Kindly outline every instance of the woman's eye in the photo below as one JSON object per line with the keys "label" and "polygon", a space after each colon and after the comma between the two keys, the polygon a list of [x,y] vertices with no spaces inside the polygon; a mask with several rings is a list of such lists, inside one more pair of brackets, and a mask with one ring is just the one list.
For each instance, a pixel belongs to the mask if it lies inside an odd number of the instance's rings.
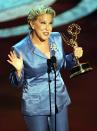
{"label": "woman's eye", "polygon": [[45,22],[40,22],[41,24],[45,24]]}
{"label": "woman's eye", "polygon": [[[47,24],[46,22],[39,22],[42,24]],[[53,22],[49,22],[51,23],[47,23],[50,25],[52,25]]]}
{"label": "woman's eye", "polygon": [[51,26],[53,23],[54,22],[50,22]]}

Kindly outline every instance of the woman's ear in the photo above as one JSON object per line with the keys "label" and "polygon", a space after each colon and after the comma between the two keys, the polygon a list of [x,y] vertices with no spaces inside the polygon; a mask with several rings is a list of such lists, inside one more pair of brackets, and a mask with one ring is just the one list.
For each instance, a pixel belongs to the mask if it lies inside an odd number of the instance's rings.
{"label": "woman's ear", "polygon": [[29,22],[29,23],[32,29],[34,29],[34,25],[32,21]]}

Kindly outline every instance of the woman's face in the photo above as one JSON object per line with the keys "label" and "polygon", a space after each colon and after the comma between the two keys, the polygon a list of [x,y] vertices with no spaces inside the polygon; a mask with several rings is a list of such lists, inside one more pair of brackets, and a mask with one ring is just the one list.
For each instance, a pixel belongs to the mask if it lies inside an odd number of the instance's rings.
{"label": "woman's face", "polygon": [[49,38],[51,31],[52,33],[52,26],[53,18],[51,14],[45,14],[38,16],[36,20],[35,20],[30,23],[33,30],[33,37],[36,38],[37,38],[41,41],[49,40],[47,39]]}

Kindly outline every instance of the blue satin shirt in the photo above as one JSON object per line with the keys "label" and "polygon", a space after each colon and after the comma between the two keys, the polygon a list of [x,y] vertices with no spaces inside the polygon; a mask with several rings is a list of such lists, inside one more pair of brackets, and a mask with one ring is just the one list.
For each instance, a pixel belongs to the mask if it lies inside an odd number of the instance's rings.
{"label": "blue satin shirt", "polygon": [[[13,86],[19,88],[17,87],[21,87],[23,92],[22,93],[22,102],[21,100],[22,108],[22,113],[25,115],[30,115],[28,116],[35,115],[48,115],[50,114],[50,110],[49,91],[48,77],[47,68],[48,70],[47,60],[48,58],[39,50],[35,47],[31,41],[30,36],[28,35],[18,43],[13,46],[12,48],[16,53],[19,58],[20,51],[22,53],[23,59],[23,65],[22,74],[20,78],[18,78],[15,71],[11,72],[10,75],[10,81]],[[64,66],[64,68],[70,69],[74,66],[75,62],[73,58],[72,54],[70,54],[66,55],[63,49],[61,36],[59,32],[52,32],[49,39],[50,55],[53,56],[53,55],[57,58],[56,77],[56,104],[59,112],[65,105],[66,107],[69,103],[70,105],[70,99],[67,91],[66,86],[62,78],[60,73],[60,69]],[[55,111],[55,81],[54,83],[55,77],[54,72],[52,69],[50,73],[50,78],[51,82],[50,82],[51,102],[51,111],[53,115]]]}

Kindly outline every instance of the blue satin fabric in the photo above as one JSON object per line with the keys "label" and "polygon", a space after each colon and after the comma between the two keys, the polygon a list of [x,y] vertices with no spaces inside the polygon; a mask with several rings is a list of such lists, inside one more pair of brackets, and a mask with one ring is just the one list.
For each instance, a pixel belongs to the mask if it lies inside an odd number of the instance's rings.
{"label": "blue satin fabric", "polygon": [[[29,131],[69,131],[68,128],[68,111],[67,107],[63,108],[59,113],[56,114],[56,125],[55,124],[55,115],[51,115],[50,117],[46,115],[40,115],[28,116],[24,116],[24,119]],[[56,126],[56,128],[54,127]],[[49,126],[49,130],[48,128]]]}
{"label": "blue satin fabric", "polygon": [[[10,81],[13,86],[18,87],[22,87],[23,92],[22,93],[22,103],[21,101],[22,107],[22,111],[24,115],[30,115],[28,116],[35,115],[49,115],[50,113],[49,91],[48,81],[47,64],[47,60],[48,58],[39,50],[35,47],[31,41],[29,35],[22,40],[11,48],[16,52],[18,58],[21,51],[23,58],[23,66],[21,78],[18,78],[14,70],[12,73],[11,71],[10,76]],[[62,43],[62,39],[60,33],[56,32],[52,32],[49,39],[50,55],[53,56],[54,54],[57,59],[57,63],[56,76],[57,76],[56,81],[56,100],[58,111],[60,111],[63,107],[64,106],[68,106],[66,105],[70,104],[70,99],[65,85],[60,73],[60,69],[64,66],[64,68],[70,69],[71,68],[74,66],[75,62],[71,54],[66,55],[63,49]],[[54,72],[55,71],[51,70],[50,74],[51,84],[50,82],[51,94],[51,104],[52,114],[56,113],[55,112],[55,95],[54,91],[55,91],[54,79],[55,77]]]}

